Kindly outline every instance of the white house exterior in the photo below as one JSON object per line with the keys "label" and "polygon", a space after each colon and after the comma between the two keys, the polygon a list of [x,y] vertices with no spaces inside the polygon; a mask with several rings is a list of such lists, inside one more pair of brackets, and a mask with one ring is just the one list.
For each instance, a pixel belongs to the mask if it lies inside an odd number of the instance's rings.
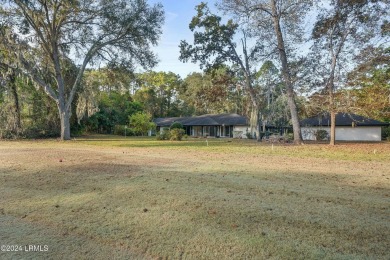
{"label": "white house exterior", "polygon": [[[372,127],[366,126],[368,127],[336,127],[336,140],[343,141],[381,141],[381,127],[377,127],[373,126]],[[303,127],[301,128],[303,140],[316,140],[315,132],[318,130],[326,130],[330,136],[330,127]]]}
{"label": "white house exterior", "polygon": [[240,138],[245,139],[247,138],[247,134],[251,131],[248,129],[250,129],[248,125],[244,126],[234,126],[233,129],[233,138]]}
{"label": "white house exterior", "polygon": [[[336,133],[335,139],[338,141],[381,141],[381,127],[388,125],[388,124],[364,117],[352,114],[346,114],[340,113],[336,115]],[[319,130],[324,130],[328,132],[328,137],[330,134],[330,119],[328,115],[309,118],[301,121],[301,128],[303,140],[316,140],[316,136],[315,133]]]}

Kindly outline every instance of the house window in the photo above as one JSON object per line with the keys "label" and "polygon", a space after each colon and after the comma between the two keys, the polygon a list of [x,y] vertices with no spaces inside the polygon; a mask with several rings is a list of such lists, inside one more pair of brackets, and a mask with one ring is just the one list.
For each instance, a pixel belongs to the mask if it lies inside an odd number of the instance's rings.
{"label": "house window", "polygon": [[230,126],[225,126],[225,136],[229,137],[230,135]]}
{"label": "house window", "polygon": [[216,127],[212,126],[210,128],[210,136],[216,136]]}
{"label": "house window", "polygon": [[210,127],[208,126],[204,126],[203,129],[204,133],[203,131],[203,136],[209,136],[210,134]]}
{"label": "house window", "polygon": [[194,126],[193,129],[193,136],[202,136],[202,127],[200,126]]}

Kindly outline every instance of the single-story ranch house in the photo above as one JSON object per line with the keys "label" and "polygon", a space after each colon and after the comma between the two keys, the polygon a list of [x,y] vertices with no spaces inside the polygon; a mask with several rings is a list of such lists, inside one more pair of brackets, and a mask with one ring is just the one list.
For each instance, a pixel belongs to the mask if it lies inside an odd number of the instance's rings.
{"label": "single-story ranch house", "polygon": [[[336,116],[336,137],[335,135],[336,140],[345,141],[381,141],[381,126],[387,126],[390,124],[378,121],[361,116],[353,114],[342,113],[338,113]],[[325,114],[325,115],[308,118],[300,122],[303,140],[316,140],[315,132],[319,130],[326,130],[330,135],[330,127],[331,123],[329,114]]]}
{"label": "single-story ranch house", "polygon": [[204,115],[191,117],[180,117],[158,118],[154,119],[154,123],[156,124],[157,128],[157,132],[161,132],[164,128],[168,128],[175,122],[181,123],[183,126],[188,136],[197,137],[224,137],[243,138],[247,138],[246,134],[249,130],[249,125],[248,121],[246,117],[235,114],[208,114]]}

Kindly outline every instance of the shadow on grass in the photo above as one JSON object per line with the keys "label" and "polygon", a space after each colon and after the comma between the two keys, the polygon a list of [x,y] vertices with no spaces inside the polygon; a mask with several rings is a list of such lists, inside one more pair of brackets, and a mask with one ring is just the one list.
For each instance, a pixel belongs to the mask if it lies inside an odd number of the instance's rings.
{"label": "shadow on grass", "polygon": [[[178,241],[186,241],[183,250],[191,251],[191,243],[196,243],[216,254],[222,250],[232,253],[230,245],[237,245],[246,250],[238,251],[238,258],[256,257],[267,248],[266,253],[283,258],[287,254],[293,258],[298,258],[304,254],[309,258],[315,258],[316,249],[320,247],[329,258],[353,258],[358,255],[362,258],[386,257],[385,212],[381,209],[386,204],[381,198],[370,190],[365,191],[371,196],[357,195],[355,188],[339,191],[340,182],[336,180],[328,180],[325,186],[323,182],[327,174],[294,172],[286,169],[286,173],[252,176],[238,173],[232,168],[214,170],[209,172],[203,169],[195,173],[195,167],[183,168],[169,162],[134,165],[130,162],[121,164],[113,161],[96,163],[90,162],[76,165],[52,167],[45,171],[29,174],[26,181],[17,176],[8,175],[4,180],[4,186],[15,188],[5,201],[9,200],[5,207],[7,212],[15,205],[11,200],[18,200],[18,205],[13,208],[13,214],[34,222],[47,222],[69,231],[70,236],[80,234],[88,240],[101,241],[109,245],[117,245],[122,242],[126,247],[136,244],[156,254],[163,248],[170,253]],[[336,251],[336,244],[344,246]],[[251,248],[250,241],[256,245]],[[193,241],[188,237],[197,237]],[[127,234],[137,234],[132,237]],[[177,232],[173,235],[172,230]]]}

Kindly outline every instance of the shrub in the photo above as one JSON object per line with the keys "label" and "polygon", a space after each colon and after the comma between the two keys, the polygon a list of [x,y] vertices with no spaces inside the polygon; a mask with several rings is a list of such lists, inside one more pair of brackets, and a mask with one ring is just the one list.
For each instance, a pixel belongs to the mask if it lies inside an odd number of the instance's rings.
{"label": "shrub", "polygon": [[174,128],[169,131],[170,139],[170,140],[175,141],[181,141],[185,133],[185,130],[184,129]]}
{"label": "shrub", "polygon": [[382,139],[385,140],[390,141],[390,126],[386,127],[383,127],[382,130]]}
{"label": "shrub", "polygon": [[16,138],[15,134],[12,131],[8,130],[1,130],[0,128],[0,139],[12,139]]}
{"label": "shrub", "polygon": [[284,136],[287,141],[289,142],[294,140],[294,136],[293,133],[286,133]]}
{"label": "shrub", "polygon": [[115,125],[114,128],[114,135],[125,135],[125,126],[123,125]]}
{"label": "shrub", "polygon": [[182,124],[178,122],[176,122],[172,123],[172,125],[170,126],[170,130],[177,129],[183,129],[184,128]]}
{"label": "shrub", "polygon": [[162,132],[157,132],[156,136],[157,140],[169,140],[170,138],[170,132],[169,128],[163,128]]}
{"label": "shrub", "polygon": [[23,133],[24,137],[29,138],[35,139],[36,138],[53,138],[58,137],[58,132],[39,129],[36,127],[30,127]]}
{"label": "shrub", "polygon": [[243,134],[243,131],[233,131],[233,138],[236,138],[241,139]]}
{"label": "shrub", "polygon": [[184,129],[174,127],[173,129],[165,128],[160,132],[158,132],[156,136],[157,140],[165,140],[180,141],[184,138],[182,137],[186,138],[185,131]]}
{"label": "shrub", "polygon": [[115,125],[114,128],[114,135],[130,136],[134,136],[135,134],[135,133],[132,129],[127,127],[127,130],[125,125]]}
{"label": "shrub", "polygon": [[317,130],[314,134],[316,138],[317,141],[324,140],[328,140],[329,136],[328,132],[326,130],[320,129],[321,130]]}
{"label": "shrub", "polygon": [[143,136],[145,134],[150,130],[154,130],[156,127],[155,123],[151,122],[151,116],[145,113],[139,112],[130,116],[129,117],[130,125],[134,132]]}

